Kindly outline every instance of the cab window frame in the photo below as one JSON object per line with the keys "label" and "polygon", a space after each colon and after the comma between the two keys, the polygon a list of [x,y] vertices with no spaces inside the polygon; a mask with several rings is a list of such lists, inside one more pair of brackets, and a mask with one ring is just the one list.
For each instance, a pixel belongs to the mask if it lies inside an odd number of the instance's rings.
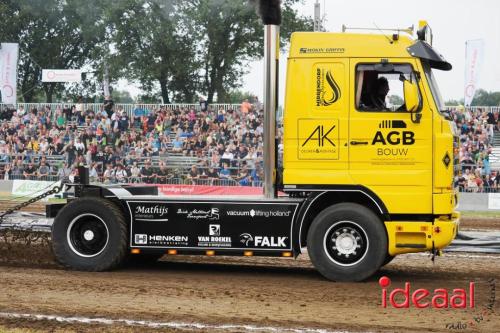
{"label": "cab window frame", "polygon": [[[360,66],[374,66],[382,62],[358,62],[355,67],[355,71],[354,102],[354,107],[357,112],[368,113],[366,112],[373,113],[411,113],[407,110],[373,110],[363,109],[359,107],[361,103],[361,94],[358,101],[358,90],[359,80],[358,75]],[[411,69],[410,73],[416,73],[418,72],[413,64],[409,62],[399,62],[397,63],[387,63],[396,67],[399,66],[409,66]],[[412,75],[415,79],[417,84],[420,102],[423,103],[423,98],[422,91],[420,87],[420,81],[417,75]],[[363,87],[360,88],[360,94],[362,93]],[[387,72],[390,74],[395,74],[397,73],[391,72]],[[385,72],[378,72],[383,74]]]}

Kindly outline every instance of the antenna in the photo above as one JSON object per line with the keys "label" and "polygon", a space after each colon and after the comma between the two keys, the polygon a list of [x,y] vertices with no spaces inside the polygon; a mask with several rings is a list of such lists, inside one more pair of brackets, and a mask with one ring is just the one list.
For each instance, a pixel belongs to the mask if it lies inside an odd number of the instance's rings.
{"label": "antenna", "polygon": [[[380,31],[395,31],[399,33],[404,32],[412,36],[414,32],[414,27],[413,25],[407,28],[380,28],[374,23],[373,23],[379,32]],[[347,27],[346,25],[342,25],[342,32],[346,32],[346,30],[374,30],[373,28],[355,27]]]}
{"label": "antenna", "polygon": [[383,34],[389,42],[391,45],[393,42],[388,36],[384,34],[382,30],[377,26],[375,22],[373,22],[373,24],[377,29],[378,30],[382,33],[380,34]]}

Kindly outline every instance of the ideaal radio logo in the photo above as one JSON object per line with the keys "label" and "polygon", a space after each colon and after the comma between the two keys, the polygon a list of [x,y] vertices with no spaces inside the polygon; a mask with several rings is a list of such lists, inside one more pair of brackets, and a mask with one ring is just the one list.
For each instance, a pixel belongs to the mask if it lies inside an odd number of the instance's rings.
{"label": "ideaal radio logo", "polygon": [[326,70],[321,68],[317,68],[316,73],[316,84],[315,105],[318,107],[325,106],[329,106],[333,104],[338,101],[341,96],[341,91],[339,87],[332,74],[331,70]]}
{"label": "ideaal radio logo", "polygon": [[475,328],[485,321],[494,313],[496,298],[496,280],[491,278],[486,281],[488,296],[485,304],[480,305],[476,305],[476,282],[472,281],[463,288],[455,288],[451,290],[447,288],[437,288],[432,291],[423,287],[412,291],[410,282],[405,282],[404,288],[395,288],[391,290],[388,289],[392,282],[390,278],[383,276],[379,279],[379,284],[382,289],[381,296],[382,296],[381,305],[382,308],[392,307],[397,309],[401,309],[413,307],[420,309],[430,308],[437,309],[468,309],[472,311],[469,320],[444,323],[447,330],[464,330],[470,328]]}

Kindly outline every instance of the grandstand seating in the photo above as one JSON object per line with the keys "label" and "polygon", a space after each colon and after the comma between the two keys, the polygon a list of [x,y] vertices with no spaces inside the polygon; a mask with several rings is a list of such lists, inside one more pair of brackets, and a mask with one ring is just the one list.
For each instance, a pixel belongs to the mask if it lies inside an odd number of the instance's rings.
{"label": "grandstand seating", "polygon": [[[141,142],[144,147],[153,143],[157,145],[152,151],[133,158],[141,169],[149,160],[155,170],[163,163],[170,174],[168,181],[174,183],[253,185],[261,184],[258,178],[240,182],[250,174],[240,174],[247,162],[251,162],[248,172],[255,172],[254,166],[256,161],[242,160],[238,155],[238,146],[242,145],[248,149],[257,149],[258,140],[252,141],[252,135],[255,139],[262,134],[256,130],[262,123],[262,112],[256,108],[249,114],[239,113],[239,105],[223,104],[212,104],[207,112],[202,112],[198,104],[176,104],[172,105],[142,104],[116,104],[114,109],[118,118],[127,114],[127,127],[139,133],[135,141],[126,136],[122,141],[121,134],[132,135],[130,130],[118,130],[118,134],[114,134],[117,120],[107,121],[103,113],[102,104],[84,104],[84,114],[69,114],[62,109],[72,108],[68,103],[37,104],[21,103],[17,108],[32,116],[23,116],[0,123],[0,177],[12,179],[23,178],[22,174],[14,175],[10,169],[14,160],[21,159],[25,165],[30,161],[38,166],[43,156],[51,171],[50,176],[45,178],[57,178],[58,171],[64,167],[64,163],[81,154],[79,163],[90,162],[84,151],[74,153],[62,152],[42,153],[28,149],[28,137],[49,138],[48,133],[42,134],[42,123],[53,123],[55,127],[57,117],[65,116],[60,132],[69,131],[60,136],[65,144],[86,132],[90,125],[93,137],[91,141],[98,138],[97,125],[102,123],[107,141],[97,145],[108,146],[119,156],[112,160],[98,160],[92,151],[91,161],[97,163],[98,179],[102,180],[105,163],[110,161],[114,165],[119,162],[124,164],[126,170],[130,173],[131,164],[126,163],[127,154]],[[464,174],[457,174],[456,184],[464,184],[460,177],[473,177],[478,188],[471,182],[466,182],[476,190],[488,190],[499,187],[500,178],[492,183],[488,180],[492,174],[500,175],[500,135],[498,131],[498,118],[500,107],[485,108],[481,107],[464,108],[449,108],[458,128],[461,145],[458,149],[461,164],[458,169]],[[228,149],[236,155],[230,158],[230,178],[214,181],[214,177],[207,179],[203,173],[194,181],[188,177],[191,166],[196,165],[204,172],[208,165],[216,163],[215,168],[219,169],[222,165],[221,155]],[[174,149],[173,144],[178,135],[178,131],[182,132],[183,143],[181,149]],[[204,144],[193,148],[189,141],[198,137]],[[215,143],[223,146],[206,145],[207,137],[217,138]],[[8,126],[15,123],[17,130],[15,141]],[[220,154],[217,160],[211,162],[212,155],[216,150]],[[157,135],[161,133],[165,134],[161,142]],[[473,176],[464,175],[467,168]],[[84,149],[89,150],[90,140]],[[246,139],[242,140],[242,135],[249,135]],[[133,119],[139,115],[146,117]],[[461,185],[465,191],[468,186]],[[6,108],[0,104],[0,110]],[[164,150],[159,150],[160,143]],[[16,142],[18,136],[21,142]]]}

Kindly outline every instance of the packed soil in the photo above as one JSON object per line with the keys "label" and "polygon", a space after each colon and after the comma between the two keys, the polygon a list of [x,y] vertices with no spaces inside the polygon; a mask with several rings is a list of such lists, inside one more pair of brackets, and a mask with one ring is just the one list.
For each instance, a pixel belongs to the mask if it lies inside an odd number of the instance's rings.
{"label": "packed soil", "polygon": [[461,217],[460,222],[460,229],[463,230],[500,230],[500,218],[496,217]]}
{"label": "packed soil", "polygon": [[[164,256],[158,263],[140,267],[127,266],[111,272],[96,273],[68,271],[61,268],[54,262],[49,246],[43,243],[28,246],[19,244],[4,244],[0,242],[0,312],[96,318],[144,320],[155,322],[178,322],[217,326],[216,332],[240,332],[250,330],[240,328],[226,329],[219,325],[253,325],[257,327],[267,327],[266,331],[280,332],[289,328],[324,329],[328,331],[415,332],[450,332],[450,325],[467,325],[467,332],[497,332],[500,325],[500,308],[497,301],[492,303],[494,291],[488,280],[500,277],[500,256],[484,255],[447,254],[433,263],[427,255],[417,254],[400,256],[367,281],[360,283],[340,283],[327,281],[313,269],[306,255],[297,259],[271,258]],[[378,281],[381,276],[388,276],[392,281],[389,292],[410,282],[412,292],[418,288],[426,288],[432,292],[437,288],[446,288],[451,292],[455,288],[469,288],[469,282],[475,281],[475,308],[459,309],[419,309],[412,305],[407,310],[381,306],[381,288]],[[94,332],[98,330],[109,332],[185,332],[187,329],[140,327],[123,323],[103,325],[0,317],[0,331],[25,332]],[[206,326],[192,327],[188,331],[206,332]]]}
{"label": "packed soil", "polygon": [[[95,273],[69,271],[62,269],[54,260],[47,237],[23,239],[23,235],[17,235],[15,241],[11,238],[0,238],[0,332],[94,332],[99,330],[109,332],[184,332],[188,331],[241,332],[252,330],[258,332],[304,332],[321,329],[328,331],[371,332],[498,332],[500,325],[500,307],[490,280],[500,278],[500,255],[468,255],[464,253],[452,253],[436,258],[434,264],[426,254],[400,255],[369,280],[361,283],[340,283],[328,281],[315,271],[306,255],[301,255],[297,260],[281,258],[262,258],[178,256],[165,256],[157,263],[146,266],[127,266],[111,272]],[[410,282],[412,291],[426,287],[431,293],[438,288],[445,288],[451,293],[454,288],[468,288],[471,281],[475,282],[475,308],[459,309],[419,309],[412,305],[408,309],[385,308],[381,307],[382,293],[378,280],[382,276],[388,276],[392,281],[389,292]],[[115,322],[104,324],[67,322],[55,320],[24,318],[7,318],[4,313],[53,315],[71,317],[141,320],[157,323],[174,323],[194,324],[182,328],[141,326],[136,323]],[[461,230],[500,230],[500,218],[463,217],[461,223]],[[45,209],[42,202],[28,209],[39,213]],[[7,205],[0,203],[0,211]]]}
{"label": "packed soil", "polygon": [[[37,212],[41,213],[45,212],[45,207],[46,203],[42,202],[38,202],[31,204],[28,206],[21,209],[21,211],[32,212]],[[0,200],[0,212],[2,212],[22,202],[23,201],[21,201]]]}

